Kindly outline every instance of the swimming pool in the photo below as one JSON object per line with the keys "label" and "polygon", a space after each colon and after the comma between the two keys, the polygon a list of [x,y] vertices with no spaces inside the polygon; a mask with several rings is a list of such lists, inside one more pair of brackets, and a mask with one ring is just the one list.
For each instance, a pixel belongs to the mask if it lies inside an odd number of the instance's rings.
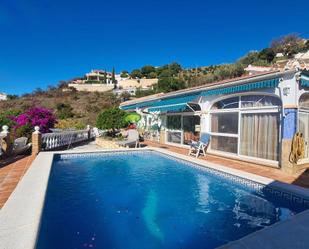
{"label": "swimming pool", "polygon": [[37,249],[62,248],[214,248],[245,236],[253,232],[288,218],[306,209],[306,205],[296,202],[290,198],[283,198],[277,191],[254,182],[181,160],[152,151],[134,151],[132,152],[123,152],[57,155],[54,159],[50,174],[36,247]]}

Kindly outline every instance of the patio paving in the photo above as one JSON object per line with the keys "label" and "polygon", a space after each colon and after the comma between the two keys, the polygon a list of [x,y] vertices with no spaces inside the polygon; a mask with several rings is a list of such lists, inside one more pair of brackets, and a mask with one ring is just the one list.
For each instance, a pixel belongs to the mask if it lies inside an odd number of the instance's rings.
{"label": "patio paving", "polygon": [[31,156],[16,156],[16,157],[0,161],[0,207],[1,209],[11,194],[14,190],[20,180],[26,172],[27,170],[30,166],[35,157]]}
{"label": "patio paving", "polygon": [[[198,158],[201,159],[228,167],[240,170],[276,180],[279,181],[304,187],[309,189],[309,170],[304,171],[302,174],[292,175],[287,174],[278,169],[251,163],[230,159],[208,154],[205,156],[207,157],[201,156]],[[180,154],[187,155],[188,153],[188,149],[164,144],[161,144],[157,142],[148,141],[143,142],[148,146],[157,147],[172,151]]]}

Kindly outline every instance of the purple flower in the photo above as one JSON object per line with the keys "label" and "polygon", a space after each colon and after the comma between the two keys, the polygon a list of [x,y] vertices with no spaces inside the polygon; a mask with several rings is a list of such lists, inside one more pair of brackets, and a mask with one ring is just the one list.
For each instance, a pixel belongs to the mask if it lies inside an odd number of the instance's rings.
{"label": "purple flower", "polygon": [[27,125],[33,128],[36,126],[39,126],[42,133],[48,133],[50,130],[50,128],[53,128],[56,122],[56,119],[52,111],[52,110],[47,109],[42,107],[32,107],[24,113],[21,114],[16,117],[12,118],[16,123],[15,127],[14,128],[15,130],[19,128],[20,127]]}

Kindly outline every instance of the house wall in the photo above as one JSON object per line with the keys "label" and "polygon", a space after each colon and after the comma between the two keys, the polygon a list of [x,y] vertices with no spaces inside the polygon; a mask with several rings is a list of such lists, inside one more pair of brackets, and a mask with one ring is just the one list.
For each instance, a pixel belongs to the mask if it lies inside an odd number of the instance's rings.
{"label": "house wall", "polygon": [[[279,152],[278,164],[284,172],[294,174],[297,170],[298,166],[290,162],[289,157],[291,150],[292,139],[297,130],[298,122],[298,107],[299,97],[304,93],[309,92],[308,90],[300,87],[298,82],[299,74],[298,72],[293,72],[289,73],[285,73],[280,80],[277,88],[257,89],[256,91],[237,93],[238,94],[220,95],[213,95],[205,97],[201,97],[199,100],[199,104],[201,108],[200,119],[201,132],[210,132],[210,121],[211,117],[210,113],[210,109],[213,104],[219,100],[234,96],[247,95],[255,95],[257,94],[274,96],[281,100],[282,104],[279,112],[280,116]],[[263,160],[256,159],[255,161],[263,164]],[[166,138],[165,136],[161,136],[161,140]],[[162,127],[164,131],[164,124],[162,126]],[[264,162],[266,166],[268,163]]]}

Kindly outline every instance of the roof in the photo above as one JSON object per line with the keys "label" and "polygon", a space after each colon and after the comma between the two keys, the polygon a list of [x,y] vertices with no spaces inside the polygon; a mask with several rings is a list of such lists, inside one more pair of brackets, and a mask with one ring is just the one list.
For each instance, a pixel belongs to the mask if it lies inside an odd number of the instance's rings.
{"label": "roof", "polygon": [[[279,74],[283,75],[283,74],[287,73],[287,71],[281,72],[283,71],[277,70],[271,70],[273,71],[259,73],[252,75],[246,75],[239,77],[231,79],[228,79],[203,85],[184,89],[164,94],[162,93],[151,95],[145,97],[139,98],[132,100],[127,101],[120,104],[121,107],[138,103],[146,102],[154,100],[166,98],[179,95],[201,91],[212,89],[214,89],[228,85],[241,84],[248,82],[253,82],[260,79],[261,78],[266,79],[270,78],[275,77]],[[296,70],[289,70],[288,72],[294,71]]]}

